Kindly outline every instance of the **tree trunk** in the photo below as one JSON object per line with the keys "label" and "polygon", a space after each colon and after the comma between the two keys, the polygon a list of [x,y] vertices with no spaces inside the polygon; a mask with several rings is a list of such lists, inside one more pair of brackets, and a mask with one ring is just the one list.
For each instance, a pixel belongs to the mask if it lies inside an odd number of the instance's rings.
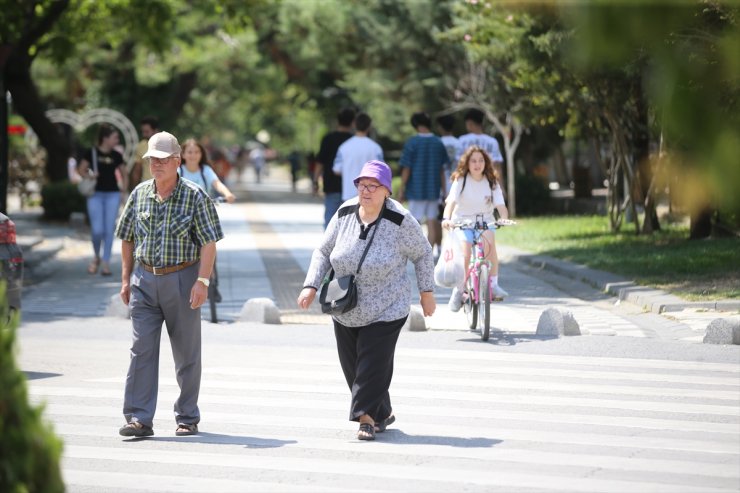
{"label": "tree trunk", "polygon": [[653,173],[649,147],[650,147],[648,105],[642,88],[641,77],[633,85],[633,97],[637,105],[637,128],[633,142],[634,148],[634,162],[636,166],[636,173],[637,181],[636,186],[640,187],[640,194],[645,198],[644,203],[645,216],[643,220],[642,233],[647,234],[660,230],[660,226],[656,209],[656,200],[650,195],[655,193],[656,188],[651,186],[653,182]]}
{"label": "tree trunk", "polygon": [[691,214],[690,227],[690,239],[701,239],[710,237],[712,230],[712,217],[714,212],[712,208],[707,206],[696,212]]}
{"label": "tree trunk", "polygon": [[195,71],[180,74],[176,79],[174,89],[170,103],[170,115],[174,121],[178,119],[185,105],[188,101],[192,91],[196,86],[198,78]]}
{"label": "tree trunk", "polygon": [[45,114],[45,104],[41,99],[31,77],[30,70],[30,59],[26,56],[17,57],[18,51],[15,51],[8,60],[5,72],[6,89],[12,94],[14,108],[26,121],[37,135],[40,143],[47,151],[46,170],[46,178],[52,182],[66,180],[68,176],[67,171],[67,163],[71,150],[67,141]]}

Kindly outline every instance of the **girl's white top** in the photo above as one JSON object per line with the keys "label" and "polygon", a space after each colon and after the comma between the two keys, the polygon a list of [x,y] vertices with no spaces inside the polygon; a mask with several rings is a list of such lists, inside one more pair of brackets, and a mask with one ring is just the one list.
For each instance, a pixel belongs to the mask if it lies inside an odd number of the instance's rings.
{"label": "girl's white top", "polygon": [[503,194],[497,183],[492,190],[485,175],[481,180],[476,180],[468,174],[464,189],[462,190],[463,178],[459,178],[452,183],[446,202],[454,201],[457,204],[452,213],[451,221],[471,220],[475,221],[475,216],[479,214],[484,214],[484,220],[491,223],[494,219],[493,212],[496,206],[505,205]]}

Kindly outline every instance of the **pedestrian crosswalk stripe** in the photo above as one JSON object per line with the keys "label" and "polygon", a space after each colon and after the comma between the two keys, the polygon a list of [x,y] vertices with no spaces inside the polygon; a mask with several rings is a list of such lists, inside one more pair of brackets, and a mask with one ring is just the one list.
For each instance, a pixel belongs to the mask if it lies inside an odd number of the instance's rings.
{"label": "pedestrian crosswalk stripe", "polygon": [[[529,488],[542,487],[547,484],[546,489],[580,492],[598,491],[620,493],[631,490],[675,493],[677,485],[646,481],[627,481],[615,479],[602,479],[595,477],[575,477],[565,472],[559,475],[542,473],[534,475],[525,471],[513,472],[494,462],[481,464],[475,469],[465,469],[418,464],[413,467],[404,464],[386,463],[373,463],[372,477],[407,481],[434,482],[441,481],[460,484]],[[362,459],[355,461],[282,456],[278,458],[262,455],[250,455],[248,461],[240,454],[188,452],[181,451],[176,454],[166,450],[145,449],[135,446],[106,448],[79,446],[70,446],[66,454],[68,458],[101,461],[123,461],[130,464],[144,463],[173,464],[186,470],[192,467],[200,471],[207,471],[210,467],[229,468],[240,470],[265,470],[295,472],[313,476],[336,475],[362,478],[370,464]],[[681,490],[686,493],[723,491],[718,488],[683,484]],[[715,478],[713,482],[724,483],[723,478]],[[366,444],[355,443],[355,448]]]}
{"label": "pedestrian crosswalk stripe", "polygon": [[[46,402],[44,414],[64,440],[64,470],[70,492],[91,490],[136,491],[143,484],[130,480],[130,471],[147,483],[145,491],[235,491],[239,490],[274,491],[462,491],[516,490],[605,492],[616,491],[670,491],[735,492],[740,484],[740,409],[737,398],[740,388],[733,365],[715,364],[706,365],[648,360],[607,358],[604,366],[572,356],[551,355],[540,360],[533,355],[472,353],[465,360],[432,351],[401,350],[396,359],[397,373],[391,388],[397,422],[372,445],[355,440],[356,423],[348,422],[349,390],[344,382],[333,350],[261,347],[250,351],[244,362],[224,360],[204,370],[201,397],[201,434],[194,437],[174,437],[175,422],[171,410],[178,391],[166,349],[162,353],[158,414],[154,421],[155,436],[145,440],[126,440],[116,434],[122,422],[123,375],[106,373],[79,380],[50,379],[32,380],[29,389],[33,402]],[[355,482],[372,463],[372,484]],[[547,374],[549,367],[561,372],[560,377]],[[173,475],[184,480],[171,484]]]}
{"label": "pedestrian crosswalk stripe", "polygon": [[[724,465],[717,462],[717,454],[707,455],[708,461],[668,459],[670,458],[650,458],[637,461],[628,456],[587,454],[574,451],[568,452],[555,452],[532,449],[518,448],[514,446],[498,447],[446,447],[422,446],[416,448],[414,454],[419,457],[435,457],[492,461],[502,461],[524,464],[578,465],[583,467],[638,471],[653,471],[665,473],[683,473],[690,465],[692,474],[728,478],[734,478],[738,475]],[[326,451],[349,453],[357,451],[357,445],[353,442],[313,436],[307,439],[305,433],[301,435],[276,434],[272,433],[269,439],[277,443],[284,443],[286,447],[312,451]],[[55,431],[76,442],[83,442],[85,437],[96,438],[110,433],[109,427],[62,423],[54,427]],[[390,443],[378,442],[370,449],[361,451],[374,461],[381,456],[392,456],[397,453],[397,445]],[[232,432],[228,439],[224,439],[223,446],[236,443],[258,447],[262,444],[263,440],[248,434],[244,435]],[[212,434],[224,434],[230,429],[222,424],[208,428]],[[111,443],[120,440],[116,438],[111,438]]]}

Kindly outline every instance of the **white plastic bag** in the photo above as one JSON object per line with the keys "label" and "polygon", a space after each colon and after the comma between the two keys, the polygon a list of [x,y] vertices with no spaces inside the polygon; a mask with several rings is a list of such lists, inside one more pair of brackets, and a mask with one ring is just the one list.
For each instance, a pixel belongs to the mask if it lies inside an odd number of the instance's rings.
{"label": "white plastic bag", "polygon": [[444,236],[440,255],[434,270],[434,280],[437,285],[443,287],[452,287],[459,286],[463,282],[465,274],[463,252],[460,241],[455,234],[449,233]]}

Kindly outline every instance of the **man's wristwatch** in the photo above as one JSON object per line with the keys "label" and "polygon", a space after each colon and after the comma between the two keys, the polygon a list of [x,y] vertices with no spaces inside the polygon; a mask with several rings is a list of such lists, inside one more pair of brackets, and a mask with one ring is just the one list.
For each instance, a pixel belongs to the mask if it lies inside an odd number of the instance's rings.
{"label": "man's wristwatch", "polygon": [[197,280],[204,284],[207,288],[208,286],[209,288],[210,282],[209,278],[203,277],[198,277]]}

